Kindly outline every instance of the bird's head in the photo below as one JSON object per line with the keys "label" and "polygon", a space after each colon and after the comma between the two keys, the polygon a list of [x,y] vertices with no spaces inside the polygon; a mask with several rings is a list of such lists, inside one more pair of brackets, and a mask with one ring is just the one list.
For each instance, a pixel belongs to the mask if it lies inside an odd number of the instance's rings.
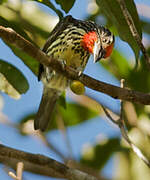
{"label": "bird's head", "polygon": [[94,62],[98,62],[101,58],[106,58],[110,56],[112,52],[114,45],[114,36],[108,29],[101,26],[101,27],[98,28],[98,31],[93,31],[86,33],[83,37],[82,43],[84,48],[85,49],[94,55]]}

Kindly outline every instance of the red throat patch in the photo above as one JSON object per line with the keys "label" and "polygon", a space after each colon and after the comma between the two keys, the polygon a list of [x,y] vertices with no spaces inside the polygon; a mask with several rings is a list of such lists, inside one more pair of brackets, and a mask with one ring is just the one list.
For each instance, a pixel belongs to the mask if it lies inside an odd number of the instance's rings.
{"label": "red throat patch", "polygon": [[93,49],[95,41],[97,41],[97,36],[96,32],[92,31],[93,32],[89,32],[84,35],[81,43],[85,50],[90,51],[88,52],[93,53]]}
{"label": "red throat patch", "polygon": [[106,53],[104,58],[106,58],[110,56],[113,50],[114,44],[113,42],[111,45],[106,48],[105,49]]}

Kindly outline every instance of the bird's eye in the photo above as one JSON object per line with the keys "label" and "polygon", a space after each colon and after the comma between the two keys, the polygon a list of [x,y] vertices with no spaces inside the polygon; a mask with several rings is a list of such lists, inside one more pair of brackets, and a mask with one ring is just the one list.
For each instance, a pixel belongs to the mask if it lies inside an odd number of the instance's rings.
{"label": "bird's eye", "polygon": [[106,43],[107,41],[107,39],[103,39],[103,43]]}
{"label": "bird's eye", "polygon": [[102,41],[102,42],[107,44],[111,44],[111,43],[109,38],[104,38]]}

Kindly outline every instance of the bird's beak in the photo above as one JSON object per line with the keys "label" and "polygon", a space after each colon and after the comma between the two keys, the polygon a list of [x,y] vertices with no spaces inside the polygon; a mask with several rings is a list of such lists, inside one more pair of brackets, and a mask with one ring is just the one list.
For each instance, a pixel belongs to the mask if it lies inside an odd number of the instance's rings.
{"label": "bird's beak", "polygon": [[102,47],[101,44],[100,40],[99,42],[95,42],[94,45],[93,53],[94,57],[94,63],[98,62],[100,59],[104,57],[106,52],[105,51]]}

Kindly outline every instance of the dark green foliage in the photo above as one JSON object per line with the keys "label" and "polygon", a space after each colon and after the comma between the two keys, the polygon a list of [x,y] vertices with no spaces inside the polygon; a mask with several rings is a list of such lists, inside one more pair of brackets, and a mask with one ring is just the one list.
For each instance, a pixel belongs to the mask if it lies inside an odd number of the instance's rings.
{"label": "dark green foliage", "polygon": [[10,84],[21,94],[26,92],[28,90],[29,86],[28,82],[22,73],[15,67],[9,63],[6,62],[2,60],[0,60],[0,73],[2,73]]}
{"label": "dark green foliage", "polygon": [[[129,44],[133,50],[135,54],[136,59],[138,59],[139,55],[139,53],[140,49],[135,40],[126,21],[119,5],[117,1],[117,0],[98,0],[96,1],[100,8],[100,9],[104,14],[112,23],[117,28],[120,38],[125,41],[129,43]],[[142,38],[142,36],[141,23],[140,23],[136,7],[133,0],[128,0],[124,1],[126,4],[126,6],[132,18],[135,25],[137,31],[140,37]]]}
{"label": "dark green foliage", "polygon": [[69,11],[73,6],[75,2],[75,0],[68,0],[70,1],[66,0],[55,0],[58,5],[59,3],[61,7],[67,14]]}

